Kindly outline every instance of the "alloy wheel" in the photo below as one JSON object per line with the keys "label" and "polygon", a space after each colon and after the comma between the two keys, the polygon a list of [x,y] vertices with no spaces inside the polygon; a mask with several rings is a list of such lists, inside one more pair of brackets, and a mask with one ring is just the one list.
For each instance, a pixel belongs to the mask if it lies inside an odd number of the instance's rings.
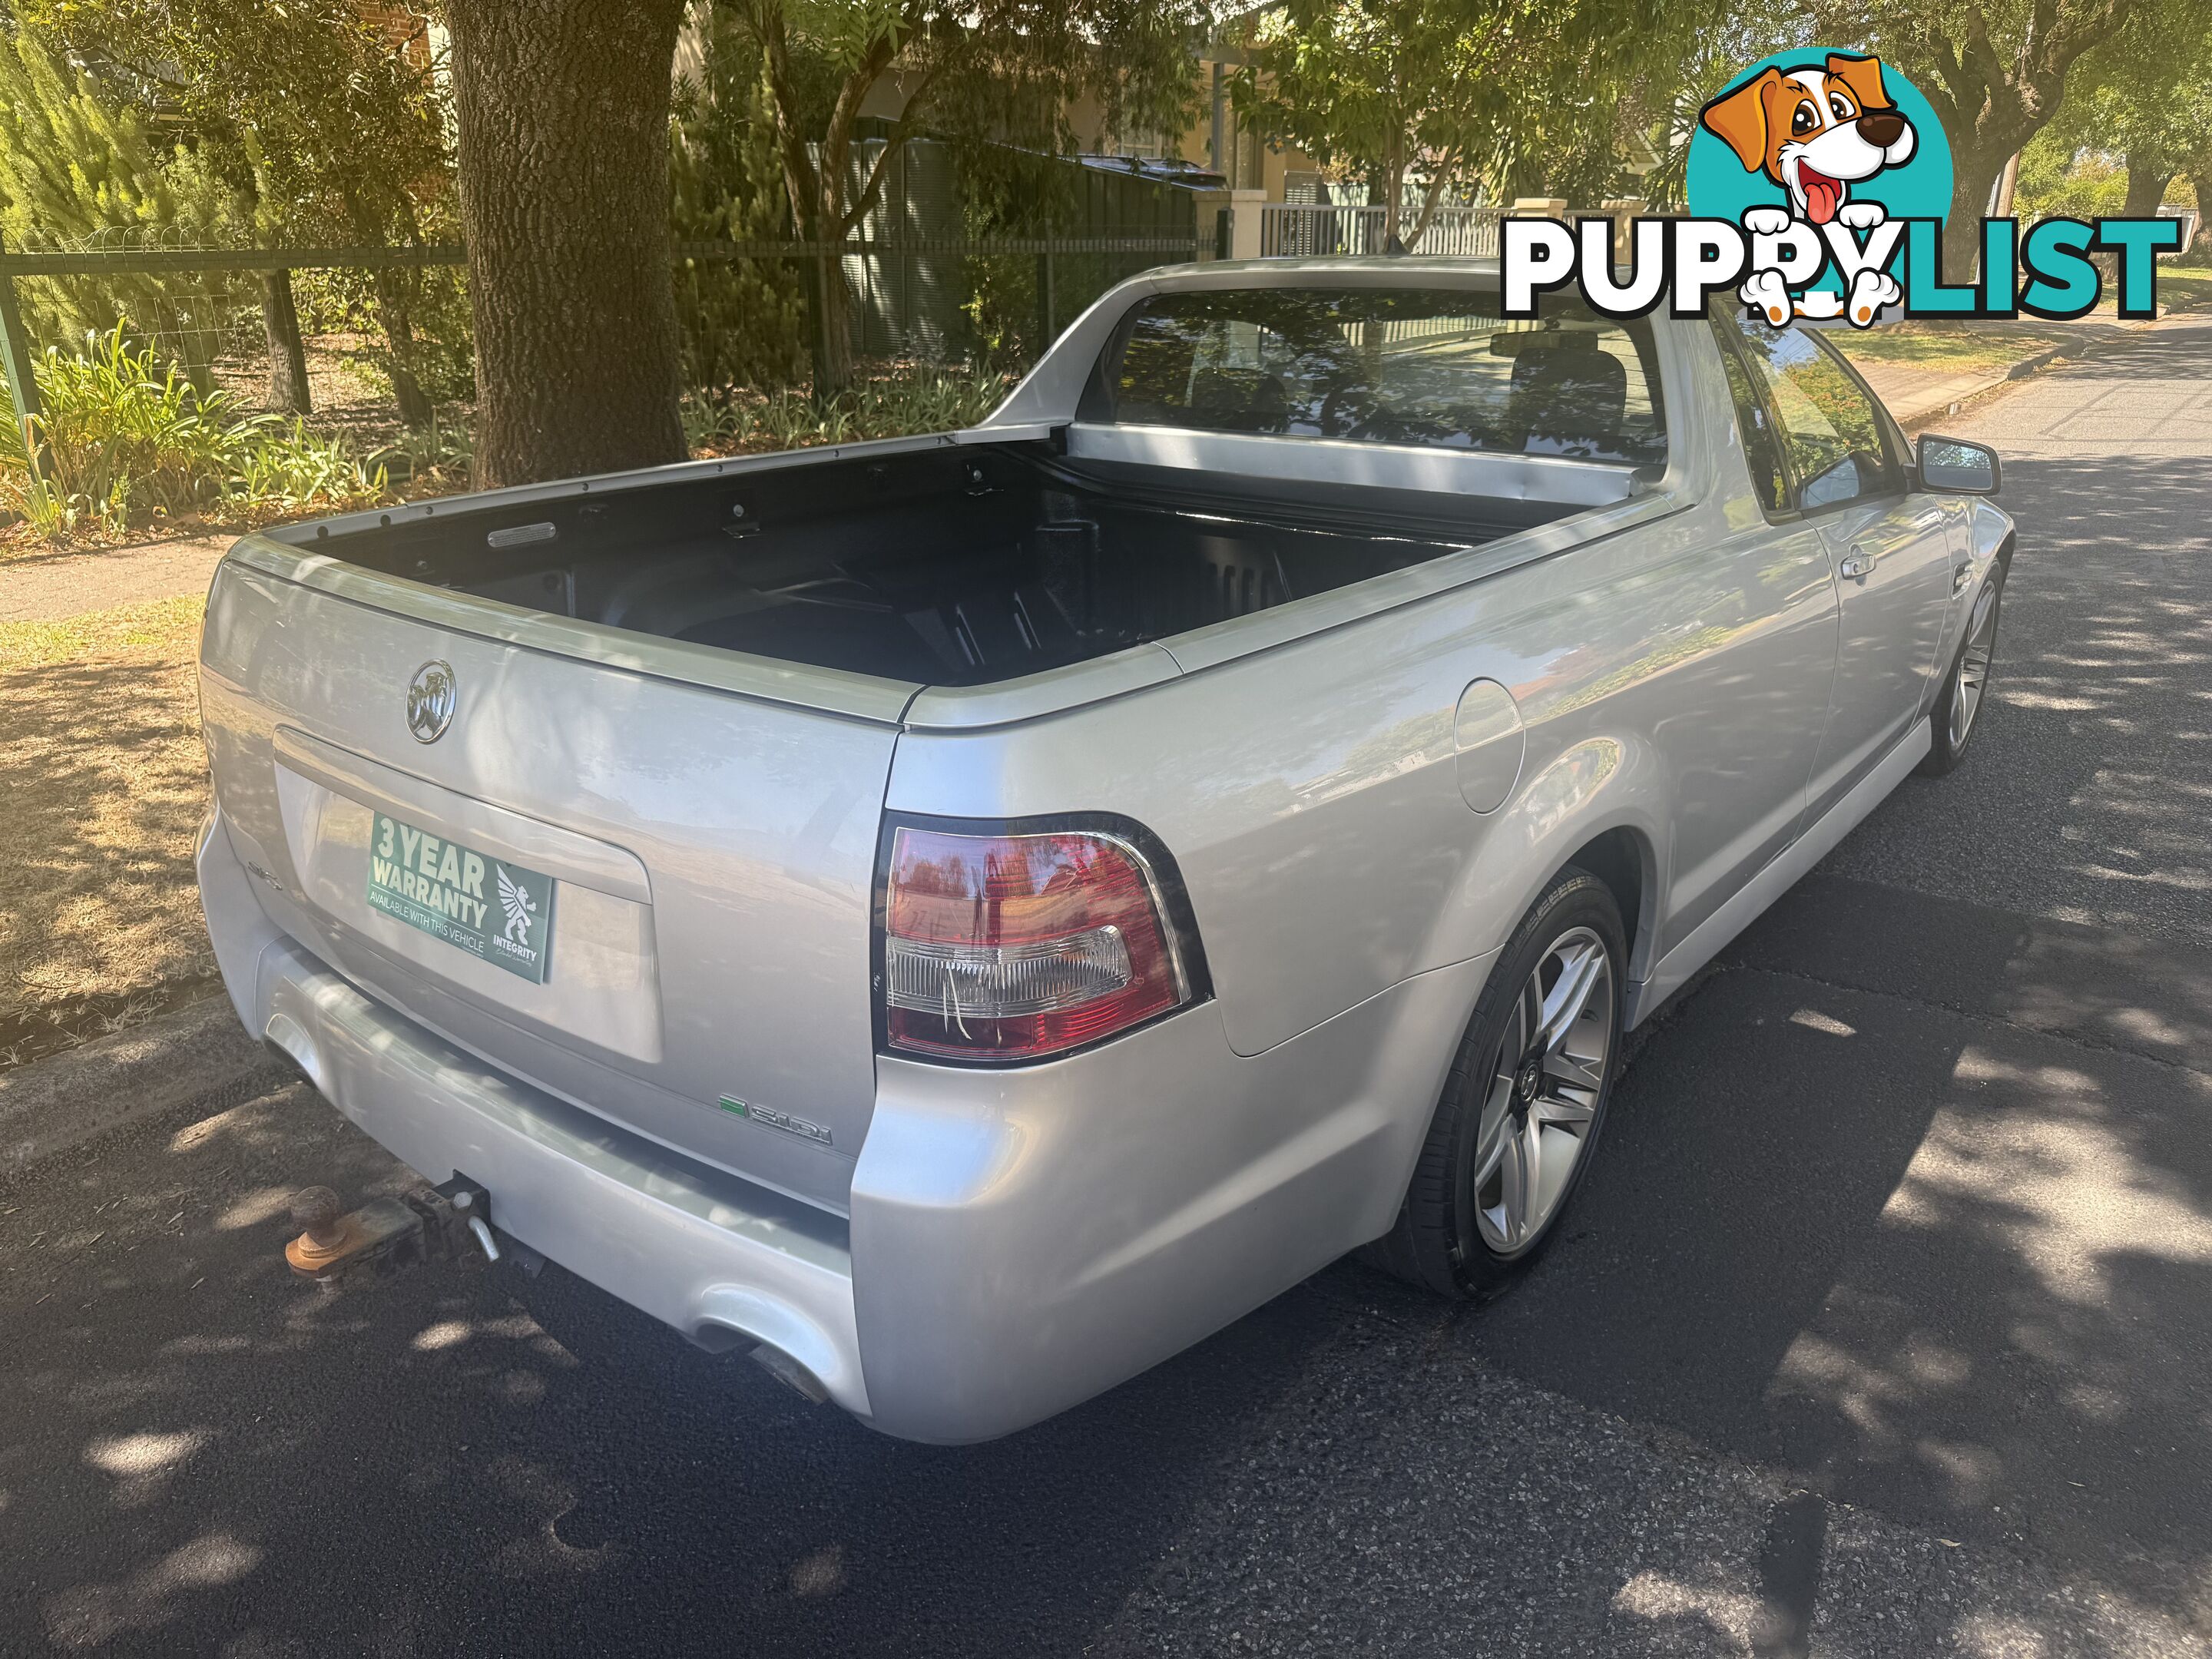
{"label": "alloy wheel", "polygon": [[1498,1255],[1517,1255],[1537,1240],[1562,1203],[1589,1142],[1615,1033],[1613,974],[1610,956],[1596,932],[1577,927],[1553,941],[1524,984],[1492,1066],[1478,1133],[1473,1185],[1476,1223],[1484,1243]]}

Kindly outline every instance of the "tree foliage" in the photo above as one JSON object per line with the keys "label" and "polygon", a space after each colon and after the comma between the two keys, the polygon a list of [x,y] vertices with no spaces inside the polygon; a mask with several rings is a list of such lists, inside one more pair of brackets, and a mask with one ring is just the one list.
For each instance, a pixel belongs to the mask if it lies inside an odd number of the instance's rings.
{"label": "tree foliage", "polygon": [[1238,76],[1239,110],[1265,131],[1292,139],[1319,161],[1366,177],[1388,211],[1387,233],[1396,236],[1408,179],[1419,174],[1428,181],[1407,240],[1418,237],[1449,186],[1477,177],[1502,194],[1559,182],[1580,192],[1609,188],[1619,166],[1621,112],[1632,88],[1680,56],[1691,37],[1681,10],[1650,0],[1287,0],[1255,20],[1251,63]]}
{"label": "tree foliage", "polygon": [[2142,6],[2110,40],[2084,58],[2050,131],[2069,151],[2088,148],[2124,157],[2126,178],[2123,200],[2112,210],[2131,216],[2154,214],[2177,173],[2197,176],[2212,172],[2212,14],[2197,4],[2167,1]]}
{"label": "tree foliage", "polygon": [[[2067,92],[2069,77],[2085,55],[2116,37],[2147,0],[1810,0],[1806,12],[1825,42],[1855,42],[1899,66],[1929,100],[1948,135],[1954,161],[1954,195],[1944,236],[1947,270],[1960,278],[1973,269],[1979,246],[1978,225],[1996,179],[2008,161],[2057,117]],[[2192,4],[2197,0],[2148,0],[2149,3]]]}
{"label": "tree foliage", "polygon": [[[1067,112],[1080,100],[1094,100],[1105,126],[1171,126],[1194,92],[1188,48],[1209,18],[1204,0],[725,0],[762,49],[783,181],[797,234],[805,240],[836,242],[848,236],[876,204],[902,146],[922,131],[969,149],[990,142],[1039,150],[1072,150],[1077,140]],[[833,262],[817,261],[815,381],[818,393],[841,389],[850,379],[846,296]],[[863,163],[854,147],[864,106],[880,86],[895,92],[901,107],[883,143]]]}
{"label": "tree foliage", "polygon": [[451,196],[444,115],[428,58],[403,51],[350,0],[14,0],[16,15],[57,34],[118,83],[135,82],[142,102],[174,112],[219,155],[237,185],[252,189],[269,229],[301,242],[413,236]]}
{"label": "tree foliage", "polygon": [[[147,116],[66,63],[36,30],[26,26],[0,41],[0,230],[11,247],[74,249],[143,246],[176,240],[214,240],[235,233],[246,210],[193,145],[157,137]],[[197,386],[207,387],[217,296],[204,279],[185,276],[27,278],[18,289],[27,324],[40,343],[74,348],[127,317],[134,330],[152,336]]]}
{"label": "tree foliage", "polygon": [[[210,165],[252,202],[248,232],[264,245],[419,244],[452,238],[457,224],[444,106],[426,52],[404,51],[351,0],[12,0],[17,17],[52,34],[141,107],[182,122]],[[428,419],[431,389],[451,394],[469,353],[460,295],[450,275],[393,268],[375,271],[354,284],[386,336],[381,360],[410,425]]]}
{"label": "tree foliage", "polygon": [[[672,228],[676,242],[768,242],[787,237],[790,221],[762,53],[757,43],[723,15],[702,4],[693,9],[695,60],[678,78],[671,131]],[[684,386],[708,392],[739,386],[781,386],[803,377],[806,368],[804,294],[798,275],[784,259],[678,259],[676,301]]]}

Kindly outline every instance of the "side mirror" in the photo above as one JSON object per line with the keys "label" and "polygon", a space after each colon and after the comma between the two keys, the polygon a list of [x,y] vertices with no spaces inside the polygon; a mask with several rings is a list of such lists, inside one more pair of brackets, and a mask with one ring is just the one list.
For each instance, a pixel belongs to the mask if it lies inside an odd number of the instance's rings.
{"label": "side mirror", "polygon": [[1926,434],[1918,439],[1917,448],[1917,469],[1923,488],[1931,491],[1966,495],[1995,495],[2000,491],[2001,469],[1995,450],[1972,441]]}

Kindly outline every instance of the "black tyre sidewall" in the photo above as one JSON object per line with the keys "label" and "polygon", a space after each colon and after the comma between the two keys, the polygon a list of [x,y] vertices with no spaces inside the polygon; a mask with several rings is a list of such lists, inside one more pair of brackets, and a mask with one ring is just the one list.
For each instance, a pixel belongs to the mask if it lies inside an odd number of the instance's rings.
{"label": "black tyre sidewall", "polygon": [[[1969,638],[1962,635],[1930,716],[1931,746],[1921,769],[1928,775],[1942,776],[1955,769],[1971,751],[1985,721],[1990,684],[1994,681],[1996,643],[2002,634],[2002,615],[2005,569],[2001,566],[1984,586],[1994,595],[1990,671],[1984,684],[1983,703],[1961,744],[1954,748],[1949,737],[1950,714],[1960,688],[1960,680]],[[1966,623],[1970,631],[1973,609],[1979,605],[1981,594],[1978,590],[1966,612]]]}

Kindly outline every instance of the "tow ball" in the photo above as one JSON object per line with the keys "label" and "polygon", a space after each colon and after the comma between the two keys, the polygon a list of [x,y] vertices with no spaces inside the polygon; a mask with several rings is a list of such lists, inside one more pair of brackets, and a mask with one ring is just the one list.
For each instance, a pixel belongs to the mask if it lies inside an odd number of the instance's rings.
{"label": "tow ball", "polygon": [[[478,1256],[491,1263],[500,1261],[503,1251],[490,1225],[490,1200],[488,1190],[463,1175],[435,1186],[424,1185],[397,1197],[377,1198],[349,1212],[341,1212],[338,1195],[327,1186],[309,1186],[294,1195],[289,1206],[291,1219],[301,1231],[284,1246],[285,1260],[296,1275],[326,1285],[363,1268],[383,1272],[420,1263],[430,1258],[464,1260]],[[517,1259],[528,1269],[535,1255],[515,1246]]]}

